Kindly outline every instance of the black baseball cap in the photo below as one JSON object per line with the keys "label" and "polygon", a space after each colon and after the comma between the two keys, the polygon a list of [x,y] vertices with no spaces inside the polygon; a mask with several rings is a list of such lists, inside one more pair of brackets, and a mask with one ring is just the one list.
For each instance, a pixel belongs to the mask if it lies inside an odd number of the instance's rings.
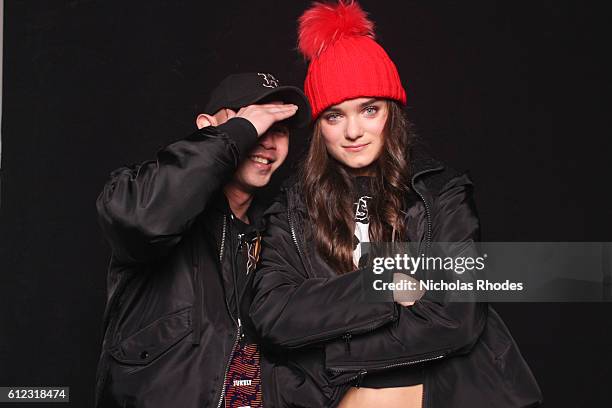
{"label": "black baseball cap", "polygon": [[297,105],[298,109],[295,115],[284,122],[293,127],[303,127],[310,123],[311,110],[307,99],[302,90],[294,86],[281,86],[275,76],[269,73],[241,73],[230,75],[221,81],[217,87],[211,92],[209,100],[205,107],[205,113],[213,115],[222,108],[228,108],[236,111],[243,107],[253,104],[279,100],[283,102]]}

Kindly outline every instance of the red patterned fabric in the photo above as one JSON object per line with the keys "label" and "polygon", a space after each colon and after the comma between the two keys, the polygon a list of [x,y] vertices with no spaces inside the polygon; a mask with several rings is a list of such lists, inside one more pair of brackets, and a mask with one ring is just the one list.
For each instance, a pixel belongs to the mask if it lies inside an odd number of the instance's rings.
{"label": "red patterned fabric", "polygon": [[225,408],[262,408],[262,402],[260,355],[259,350],[256,344],[241,343],[234,353],[229,368],[226,379],[226,385]]}

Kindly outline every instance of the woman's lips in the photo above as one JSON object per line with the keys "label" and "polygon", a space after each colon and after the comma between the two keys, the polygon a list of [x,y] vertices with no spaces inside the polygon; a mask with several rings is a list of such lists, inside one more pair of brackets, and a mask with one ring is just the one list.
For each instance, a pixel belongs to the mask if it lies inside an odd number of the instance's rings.
{"label": "woman's lips", "polygon": [[365,143],[363,144],[357,144],[353,145],[343,146],[344,149],[350,152],[359,152],[361,151],[371,143]]}

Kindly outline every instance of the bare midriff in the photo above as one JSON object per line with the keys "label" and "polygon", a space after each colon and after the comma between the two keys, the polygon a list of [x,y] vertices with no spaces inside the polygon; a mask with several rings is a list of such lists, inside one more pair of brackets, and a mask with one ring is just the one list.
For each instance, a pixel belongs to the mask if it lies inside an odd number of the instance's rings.
{"label": "bare midriff", "polygon": [[423,384],[416,384],[418,385],[400,387],[386,388],[362,388],[351,387],[340,402],[338,408],[378,408],[382,407],[387,408],[421,408],[423,403]]}

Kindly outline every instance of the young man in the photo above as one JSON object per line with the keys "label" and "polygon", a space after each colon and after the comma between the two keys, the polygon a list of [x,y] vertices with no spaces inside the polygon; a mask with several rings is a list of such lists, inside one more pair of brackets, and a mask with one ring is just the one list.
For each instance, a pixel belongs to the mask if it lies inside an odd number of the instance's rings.
{"label": "young man", "polygon": [[205,112],[196,117],[197,132],[158,151],[156,160],[115,170],[97,200],[97,209],[102,230],[113,248],[108,274],[108,299],[104,321],[104,339],[97,373],[96,402],[98,407],[245,407],[262,407],[258,348],[244,329],[239,306],[249,284],[259,252],[262,210],[253,201],[255,191],[269,182],[271,176],[287,157],[290,129],[309,123],[310,111],[306,98],[298,88],[280,85],[272,74],[250,73],[228,76],[212,93]]}

